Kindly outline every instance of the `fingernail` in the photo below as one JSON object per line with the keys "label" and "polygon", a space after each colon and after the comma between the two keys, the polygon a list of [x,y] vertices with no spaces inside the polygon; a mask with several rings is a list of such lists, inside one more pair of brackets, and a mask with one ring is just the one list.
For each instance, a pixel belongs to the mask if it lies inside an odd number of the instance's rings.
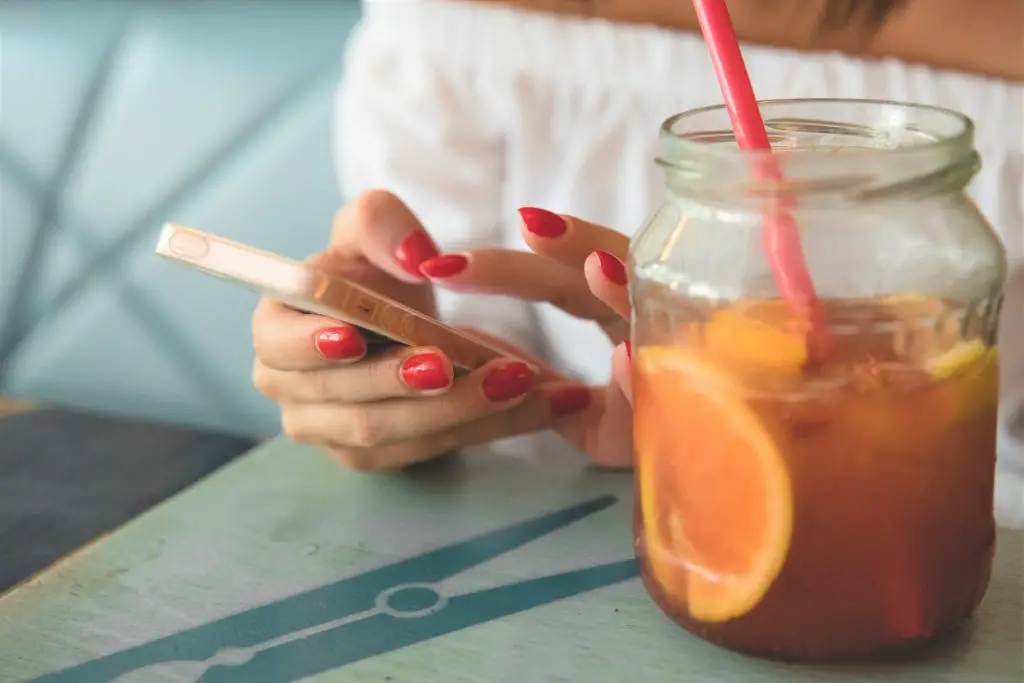
{"label": "fingernail", "polygon": [[446,362],[440,355],[433,353],[425,353],[412,356],[403,361],[400,370],[401,380],[410,388],[422,391],[434,391],[447,388],[451,382]]}
{"label": "fingernail", "polygon": [[601,269],[605,277],[616,285],[625,286],[628,282],[626,270],[622,261],[615,256],[603,250],[595,250],[600,262]]}
{"label": "fingernail", "polygon": [[439,255],[439,251],[428,234],[422,231],[417,230],[405,238],[395,251],[395,258],[405,271],[418,278],[422,277],[420,270],[422,263]]}
{"label": "fingernail", "polygon": [[464,271],[468,265],[468,258],[462,254],[446,254],[424,261],[420,266],[420,272],[425,276],[429,278],[450,278]]}
{"label": "fingernail", "polygon": [[534,378],[528,365],[522,362],[511,362],[494,370],[484,378],[482,385],[483,393],[488,400],[494,403],[498,403],[511,400],[525,394],[533,387]]}
{"label": "fingernail", "polygon": [[365,354],[367,349],[365,341],[357,331],[350,327],[334,327],[324,329],[318,332],[315,339],[315,345],[318,352],[322,357],[332,360],[348,360],[360,358]]}
{"label": "fingernail", "polygon": [[591,399],[591,394],[589,388],[580,386],[563,389],[553,394],[550,399],[550,410],[552,415],[556,417],[564,417],[584,410],[590,405]]}
{"label": "fingernail", "polygon": [[557,238],[565,233],[567,229],[567,224],[564,218],[552,212],[538,208],[525,207],[519,209],[519,213],[527,229],[535,235],[546,238]]}
{"label": "fingernail", "polygon": [[624,345],[628,360],[632,361],[632,346],[630,341],[624,341]]}

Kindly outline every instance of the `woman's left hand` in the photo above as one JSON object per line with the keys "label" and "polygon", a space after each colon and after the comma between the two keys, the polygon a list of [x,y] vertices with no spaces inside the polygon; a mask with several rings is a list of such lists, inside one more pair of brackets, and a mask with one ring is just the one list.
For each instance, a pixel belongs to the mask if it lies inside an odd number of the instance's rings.
{"label": "woman's left hand", "polygon": [[623,264],[630,242],[626,236],[613,230],[568,216],[561,216],[542,209],[525,208],[520,210],[523,221],[523,237],[534,253],[495,248],[488,248],[441,255],[422,264],[421,272],[438,286],[449,290],[502,295],[529,301],[549,303],[576,317],[593,321],[600,326],[615,346],[611,359],[613,382],[607,386],[594,388],[592,404],[585,411],[558,424],[557,431],[599,467],[629,468],[633,465],[629,332],[630,307],[627,292],[627,273]]}

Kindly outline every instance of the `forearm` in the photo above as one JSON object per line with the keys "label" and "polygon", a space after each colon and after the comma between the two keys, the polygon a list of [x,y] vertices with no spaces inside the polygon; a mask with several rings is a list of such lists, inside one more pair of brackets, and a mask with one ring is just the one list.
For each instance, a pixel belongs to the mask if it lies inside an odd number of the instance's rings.
{"label": "forearm", "polygon": [[[888,57],[1024,82],[1024,3],[1020,0],[906,0],[878,26],[866,18],[875,3],[867,0],[727,0],[739,37],[746,42],[809,50],[835,50],[854,55],[870,57]],[[515,5],[528,9],[602,18],[614,21],[652,24],[675,29],[698,30],[699,26],[692,2],[688,0],[476,0],[486,2]],[[862,6],[868,8],[845,21],[826,24],[827,9],[845,5]]]}

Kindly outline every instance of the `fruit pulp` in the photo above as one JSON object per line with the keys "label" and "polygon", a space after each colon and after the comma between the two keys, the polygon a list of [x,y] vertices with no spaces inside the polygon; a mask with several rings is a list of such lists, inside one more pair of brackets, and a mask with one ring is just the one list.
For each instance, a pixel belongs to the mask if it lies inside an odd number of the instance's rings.
{"label": "fruit pulp", "polygon": [[971,614],[985,592],[993,560],[995,531],[993,511],[998,382],[997,353],[978,338],[964,342],[971,322],[941,302],[917,298],[906,303],[888,301],[830,304],[830,321],[838,331],[836,350],[820,365],[809,362],[781,303],[767,302],[733,306],[704,316],[705,323],[638,316],[634,341],[634,435],[637,475],[636,550],[646,588],[663,611],[685,628],[725,647],[780,660],[837,661],[899,648],[948,631]]}

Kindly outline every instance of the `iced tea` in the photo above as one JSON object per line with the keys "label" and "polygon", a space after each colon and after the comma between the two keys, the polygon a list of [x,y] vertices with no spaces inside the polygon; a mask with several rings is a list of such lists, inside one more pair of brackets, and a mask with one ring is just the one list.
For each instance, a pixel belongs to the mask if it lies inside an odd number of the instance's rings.
{"label": "iced tea", "polygon": [[825,360],[808,359],[802,334],[779,301],[735,304],[689,322],[659,322],[656,316],[639,316],[635,333],[634,392],[637,487],[636,546],[646,587],[662,609],[685,628],[724,646],[757,655],[792,660],[836,660],[876,653],[930,638],[957,625],[975,609],[987,587],[994,551],[993,499],[998,382],[997,355],[976,313],[935,299],[912,298],[828,304],[838,346]]}

